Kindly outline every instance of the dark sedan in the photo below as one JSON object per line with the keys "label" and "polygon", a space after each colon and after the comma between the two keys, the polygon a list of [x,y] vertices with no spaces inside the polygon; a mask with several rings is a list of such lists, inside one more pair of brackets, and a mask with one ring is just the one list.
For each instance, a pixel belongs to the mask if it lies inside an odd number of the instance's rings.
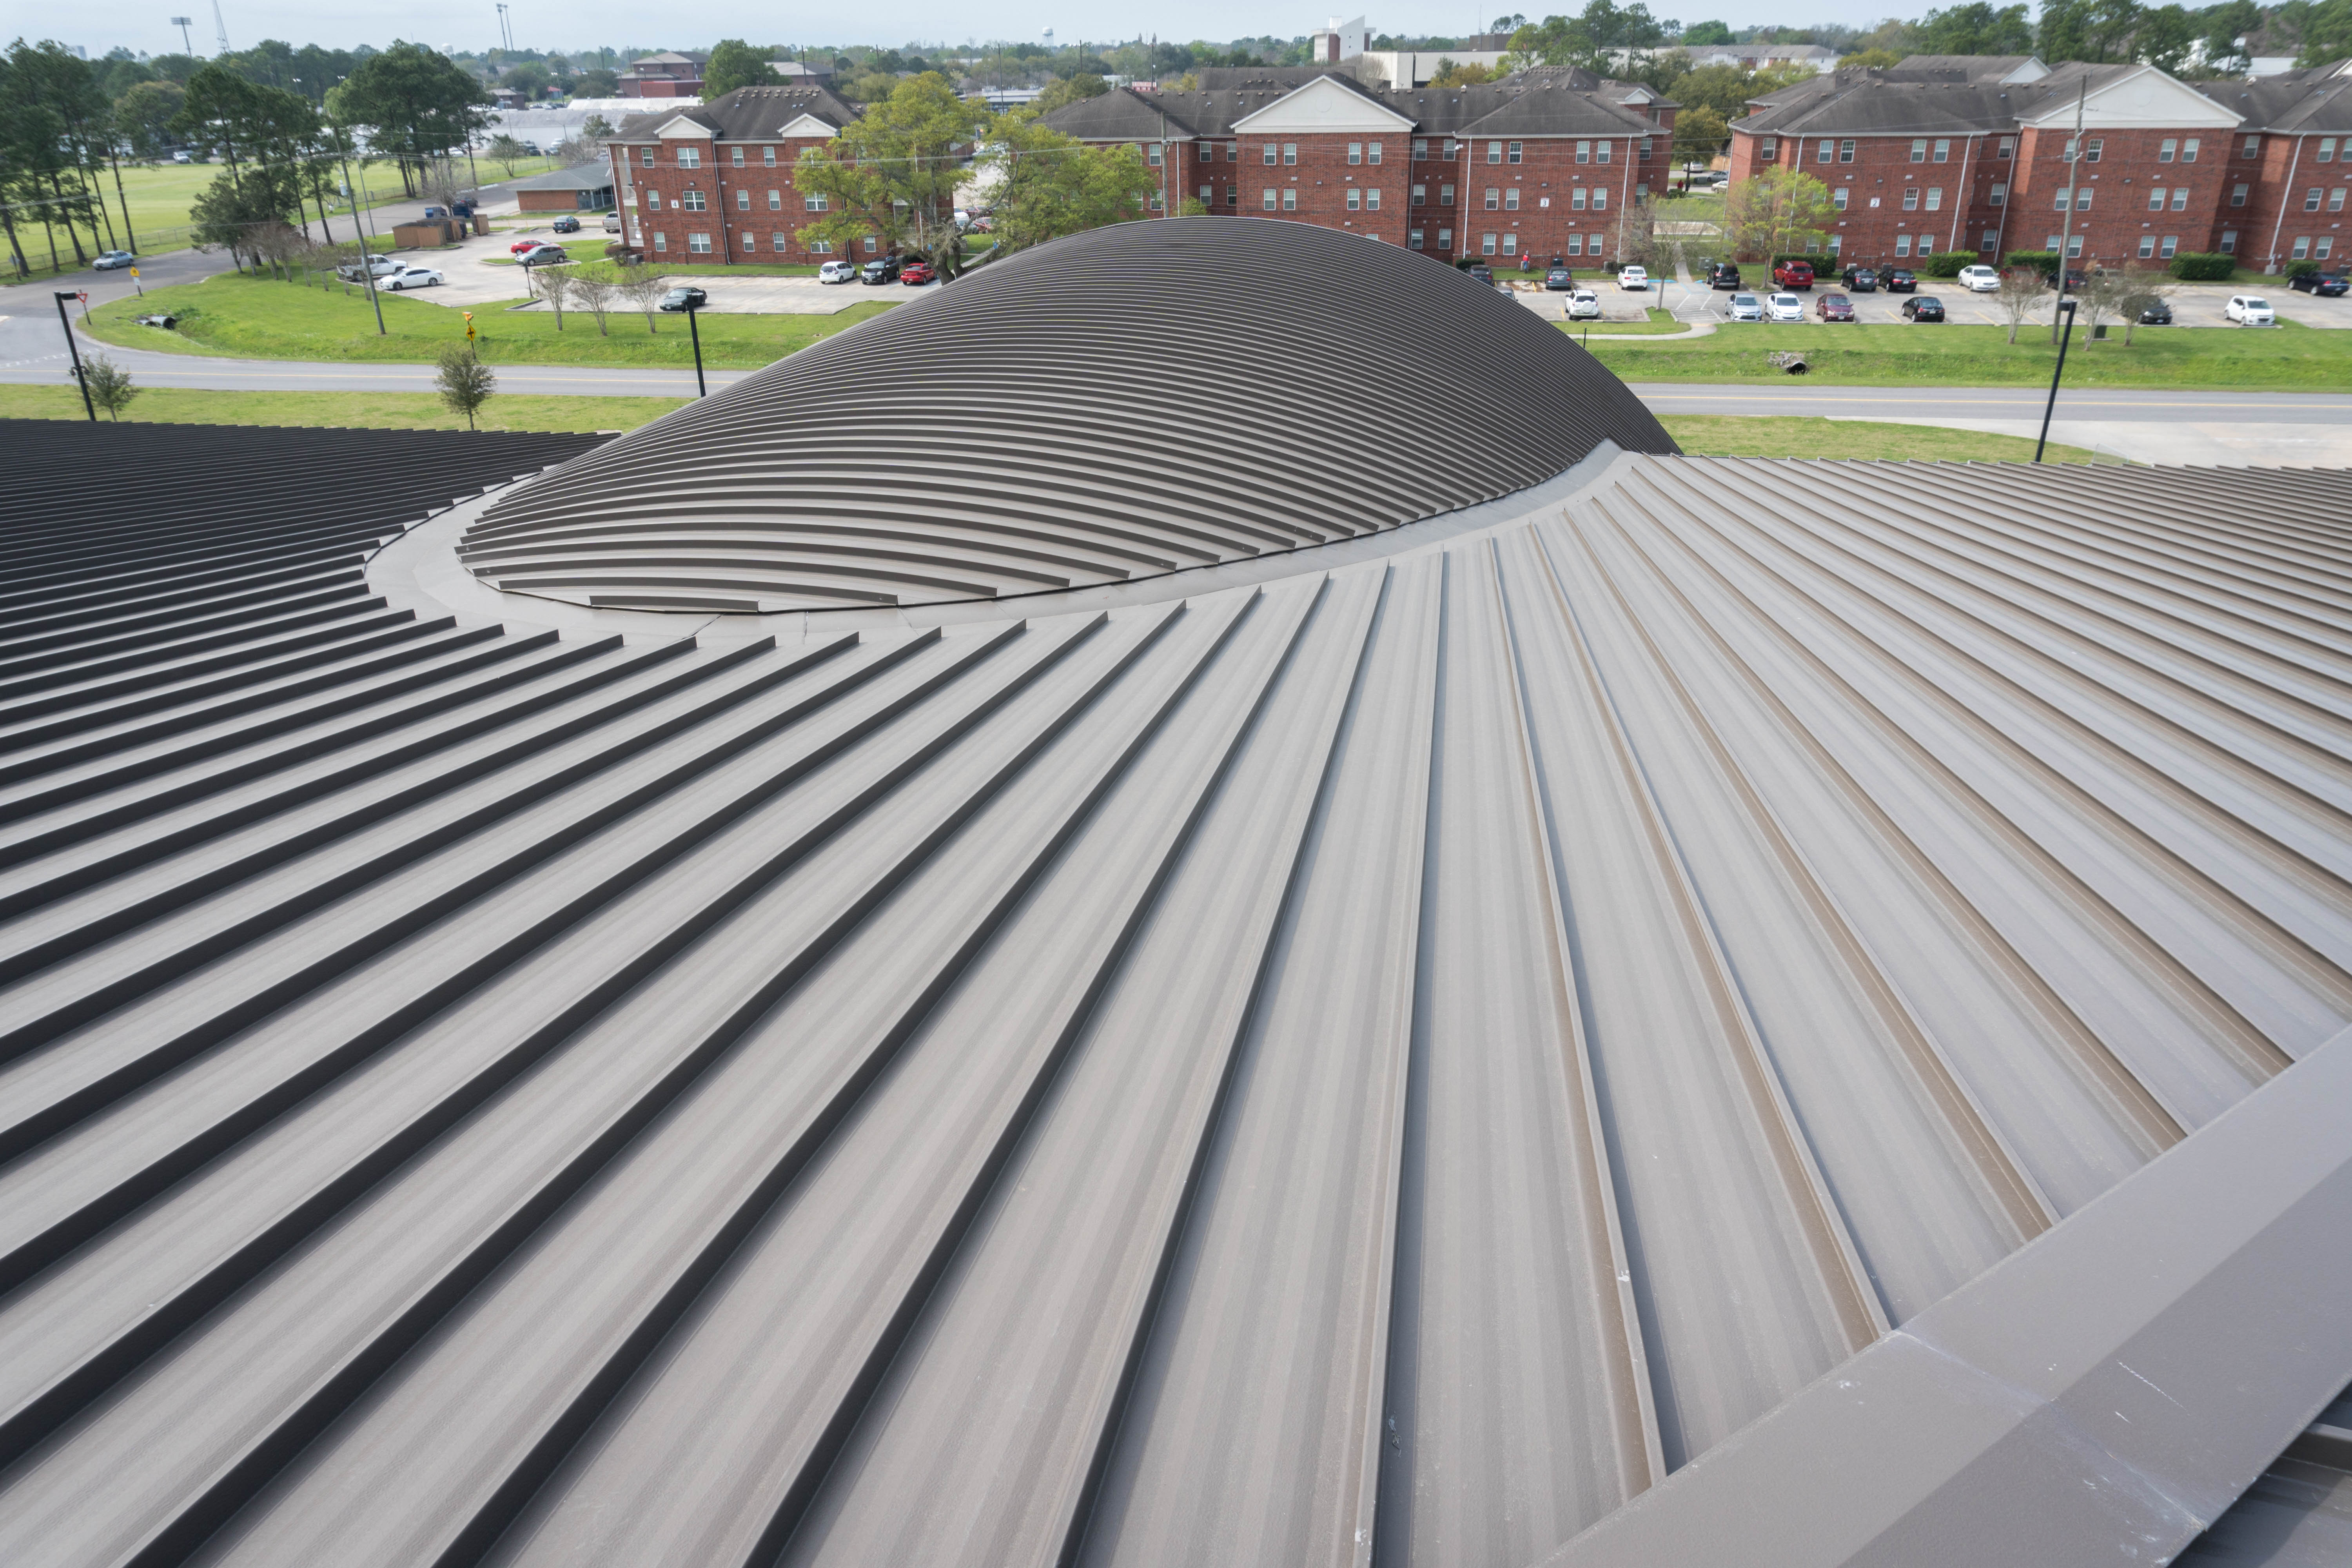
{"label": "dark sedan", "polygon": [[2341,297],[2352,287],[2352,280],[2341,276],[2331,276],[2316,273],[2306,273],[2289,279],[2289,288],[2294,290],[2309,292],[2321,297]]}
{"label": "dark sedan", "polygon": [[703,289],[693,287],[678,287],[668,290],[661,299],[658,307],[661,311],[675,312],[697,310],[707,306],[707,294]]}
{"label": "dark sedan", "polygon": [[2143,308],[2137,317],[2137,325],[2174,325],[2173,312],[2168,303],[2161,300],[2156,300]]}
{"label": "dark sedan", "polygon": [[1551,267],[1547,272],[1544,286],[1548,291],[1561,291],[1572,289],[1574,283],[1572,269],[1563,265]]}
{"label": "dark sedan", "polygon": [[1940,300],[1935,297],[1920,295],[1906,300],[1902,307],[1902,316],[1916,322],[1943,322],[1946,319],[1945,310]]}
{"label": "dark sedan", "polygon": [[1823,322],[1853,322],[1856,319],[1852,300],[1844,294],[1833,292],[1822,295],[1816,301],[1816,313]]}
{"label": "dark sedan", "polygon": [[1881,285],[1885,291],[1907,293],[1916,291],[1917,285],[1916,273],[1906,268],[1891,268],[1881,276]]}
{"label": "dark sedan", "polygon": [[1874,269],[1865,267],[1852,267],[1844,269],[1843,281],[1847,289],[1855,293],[1875,292],[1879,285],[1879,277]]}

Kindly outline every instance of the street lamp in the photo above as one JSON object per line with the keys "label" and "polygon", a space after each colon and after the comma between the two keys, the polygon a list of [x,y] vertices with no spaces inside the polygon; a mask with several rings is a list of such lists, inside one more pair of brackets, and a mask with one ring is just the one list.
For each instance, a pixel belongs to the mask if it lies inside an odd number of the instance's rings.
{"label": "street lamp", "polygon": [[193,47],[188,29],[192,24],[192,18],[188,16],[173,16],[169,19],[170,24],[181,27],[184,34],[184,53],[193,58]]}
{"label": "street lamp", "polygon": [[2063,315],[2064,326],[2048,401],[2033,462],[2042,463],[2055,400],[2076,310],[2076,301],[2062,299],[2057,308]]}
{"label": "street lamp", "polygon": [[699,351],[698,331],[696,322],[698,308],[690,296],[685,303],[685,312],[688,317],[698,383],[698,397],[707,396],[707,385],[705,382],[703,363]]}
{"label": "street lamp", "polygon": [[96,423],[94,406],[74,339],[66,302],[81,298],[79,290],[55,291],[55,297],[61,322],[65,331],[73,367],[72,373],[81,390],[89,422]]}

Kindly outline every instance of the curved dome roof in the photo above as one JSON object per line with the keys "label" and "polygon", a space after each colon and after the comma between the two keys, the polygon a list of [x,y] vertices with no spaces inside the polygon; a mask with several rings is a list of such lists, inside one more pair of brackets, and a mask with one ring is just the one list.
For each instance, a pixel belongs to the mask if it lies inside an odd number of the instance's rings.
{"label": "curved dome roof", "polygon": [[1099,584],[1346,539],[1486,501],[1549,479],[1612,439],[1628,451],[1674,453],[1672,438],[1617,378],[1545,320],[1448,266],[1389,244],[1292,221],[1201,217],[1112,226],[1018,254],[924,294],[520,488],[469,529],[461,552],[471,571],[500,587],[611,606],[751,612],[936,603]]}

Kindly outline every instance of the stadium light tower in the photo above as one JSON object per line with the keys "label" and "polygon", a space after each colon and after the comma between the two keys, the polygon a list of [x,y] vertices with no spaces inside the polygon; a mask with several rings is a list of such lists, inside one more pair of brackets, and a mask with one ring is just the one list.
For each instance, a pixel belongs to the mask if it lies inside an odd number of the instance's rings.
{"label": "stadium light tower", "polygon": [[170,18],[171,25],[177,26],[184,31],[184,53],[193,57],[193,47],[188,30],[194,18],[183,16]]}

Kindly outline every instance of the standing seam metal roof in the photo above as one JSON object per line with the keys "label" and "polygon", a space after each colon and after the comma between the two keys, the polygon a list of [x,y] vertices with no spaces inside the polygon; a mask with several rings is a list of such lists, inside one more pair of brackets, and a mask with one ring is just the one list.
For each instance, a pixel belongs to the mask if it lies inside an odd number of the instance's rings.
{"label": "standing seam metal roof", "polygon": [[[144,574],[129,601],[114,531],[43,530],[50,578],[13,595],[0,653],[47,696],[0,728],[0,1561],[52,1563],[1361,1562],[1532,1562],[1718,1444],[2231,1107],[2352,1020],[2351,478],[1763,462],[1627,456],[1568,507],[1380,560],[1177,603],[798,644],[425,629],[381,644],[348,556],[283,569],[314,537],[254,489],[242,531]],[[298,617],[326,612],[348,640],[282,653]],[[68,481],[37,479],[25,507],[57,517]]]}

